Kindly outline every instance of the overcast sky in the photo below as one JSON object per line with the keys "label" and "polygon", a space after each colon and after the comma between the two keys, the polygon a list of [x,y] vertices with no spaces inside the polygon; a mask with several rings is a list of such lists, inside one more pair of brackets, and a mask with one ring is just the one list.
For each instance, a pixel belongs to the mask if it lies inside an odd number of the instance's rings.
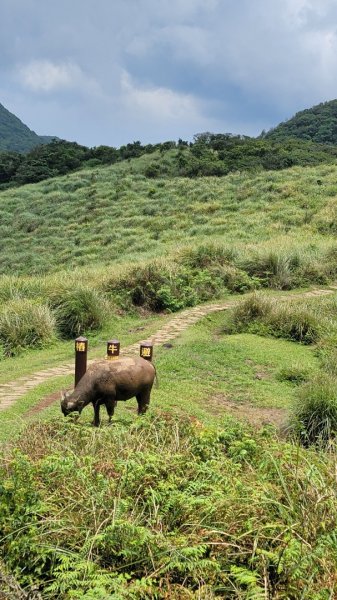
{"label": "overcast sky", "polygon": [[256,135],[290,117],[296,112],[320,102],[337,98],[337,0],[0,0],[0,102],[39,135],[53,135],[90,146],[104,144],[116,146],[132,141],[152,142],[192,138],[193,134],[204,131],[237,133]]}

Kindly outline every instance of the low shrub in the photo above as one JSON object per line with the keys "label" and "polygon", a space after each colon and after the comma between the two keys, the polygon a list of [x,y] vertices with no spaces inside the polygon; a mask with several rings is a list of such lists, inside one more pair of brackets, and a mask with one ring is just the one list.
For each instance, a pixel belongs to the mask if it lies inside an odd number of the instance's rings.
{"label": "low shrub", "polygon": [[222,287],[233,293],[244,293],[257,287],[257,282],[250,278],[248,274],[234,266],[229,264],[225,264],[221,265],[209,266],[206,270],[212,277],[220,279],[222,283]]}
{"label": "low shrub", "polygon": [[230,319],[225,329],[229,333],[241,332],[246,331],[263,335],[269,335],[305,344],[312,344],[317,342],[322,334],[323,328],[317,316],[306,307],[290,304],[286,305],[277,303],[258,294],[253,294],[234,308]]}
{"label": "low shrub", "polygon": [[224,286],[222,279],[207,271],[194,271],[176,263],[172,263],[161,261],[154,261],[144,266],[138,266],[119,278],[106,283],[104,289],[119,299],[119,303],[124,307],[130,305],[144,308],[154,312],[169,311],[174,312],[183,308],[211,299],[218,297]]}
{"label": "low shrub", "polygon": [[259,282],[261,286],[266,287],[283,290],[287,290],[311,284],[327,284],[330,278],[334,276],[334,268],[330,260],[322,253],[318,255],[316,251],[308,249],[300,250],[293,249],[288,251],[266,250],[256,250],[242,255],[236,262],[239,267],[245,271],[250,277]]}
{"label": "low shrub", "polygon": [[273,308],[272,302],[260,294],[254,293],[238,304],[232,310],[229,328],[231,333],[240,332],[246,330],[253,322],[266,320],[266,319],[270,314]]}
{"label": "low shrub", "polygon": [[106,300],[99,292],[92,288],[87,286],[75,286],[72,288],[61,287],[57,292],[51,292],[49,300],[51,306],[55,313],[58,329],[63,338],[73,338],[89,330],[97,330],[101,329],[106,320],[108,312],[108,305]]}
{"label": "low shrub", "polygon": [[296,385],[299,385],[309,380],[310,374],[309,370],[306,369],[299,365],[292,365],[285,367],[281,368],[276,375],[276,378],[280,381],[287,381]]}
{"label": "low shrub", "polygon": [[18,353],[25,348],[41,347],[52,341],[56,335],[56,325],[55,318],[48,306],[39,304],[29,299],[22,299],[18,300],[13,300],[4,305],[0,313],[0,339],[4,352],[5,356],[12,356]]}
{"label": "low shrub", "polygon": [[312,380],[304,385],[300,388],[298,400],[293,410],[293,426],[296,434],[304,445],[314,444],[323,446],[327,445],[330,439],[335,437],[337,432],[337,379],[333,376],[322,373]]}
{"label": "low shrub", "polygon": [[157,411],[156,415],[147,415],[132,426],[125,424],[92,432],[90,427],[59,420],[30,424],[20,439],[8,445],[0,459],[0,560],[4,563],[7,581],[14,582],[28,592],[38,589],[43,598],[51,600],[135,599],[165,598],[170,600],[228,598],[332,598],[335,594],[337,508],[335,498],[335,457],[278,441],[268,428],[257,433],[230,418],[219,421],[219,428],[207,427],[181,413],[178,417]]}
{"label": "low shrub", "polygon": [[267,322],[271,335],[282,338],[305,344],[312,344],[318,342],[322,329],[321,325],[315,314],[305,307],[289,305],[282,305],[278,306],[274,306],[267,319]]}
{"label": "low shrub", "polygon": [[288,255],[271,250],[250,253],[241,259],[240,264],[241,268],[251,277],[255,278],[260,282],[262,286],[278,289],[290,289],[298,284],[295,275],[298,266],[298,257],[296,254],[292,255]]}

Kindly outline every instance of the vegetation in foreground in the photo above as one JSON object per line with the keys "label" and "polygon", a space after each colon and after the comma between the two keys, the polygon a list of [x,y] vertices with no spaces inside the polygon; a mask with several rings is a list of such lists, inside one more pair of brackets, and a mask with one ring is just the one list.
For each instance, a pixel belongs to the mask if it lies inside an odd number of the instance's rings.
{"label": "vegetation in foreground", "polygon": [[[37,586],[47,599],[95,598],[279,598],[324,600],[336,596],[336,552],[335,461],[336,403],[335,306],[332,300],[316,306],[291,306],[287,309],[252,299],[235,314],[225,339],[220,329],[212,332],[213,349],[191,332],[185,334],[189,343],[157,357],[165,374],[149,415],[139,422],[130,417],[127,405],[113,427],[93,432],[85,422],[53,420],[31,425],[3,451],[0,463],[0,562],[5,563],[3,582],[31,591]],[[337,276],[334,199],[336,192],[334,165],[264,174],[234,173],[220,180],[156,179],[164,165],[168,172],[184,156],[184,150],[164,156],[140,157],[138,161],[80,173],[1,193],[3,246],[0,255],[2,273],[9,267],[20,274],[1,278],[0,337],[3,356],[9,356],[84,332],[98,332],[113,315],[173,311],[227,294],[262,288],[290,289],[311,284],[325,285]],[[225,400],[251,402],[255,406],[288,405],[298,392],[300,402],[296,403],[294,432],[303,446],[278,440],[269,426],[258,432],[223,416]],[[14,434],[17,415],[37,401],[38,390],[5,417],[2,435]],[[262,358],[267,349],[277,365],[268,362],[272,375],[253,371],[251,355]],[[40,276],[61,267],[81,267],[77,272]],[[290,346],[295,347],[304,364],[290,363]],[[211,157],[214,148],[203,148],[198,164]],[[21,276],[36,269],[37,277]]]}
{"label": "vegetation in foreground", "polygon": [[177,419],[164,412],[158,412],[130,426],[119,425],[96,432],[68,422],[51,422],[31,427],[5,458],[1,467],[0,525],[2,554],[7,566],[25,589],[38,585],[45,598],[69,599],[176,598],[299,598],[328,599],[336,594],[336,553],[335,452],[325,455],[277,441],[271,431],[264,429],[259,433],[228,419],[222,420],[217,428],[204,427],[201,423],[182,416]]}
{"label": "vegetation in foreground", "polygon": [[[40,588],[44,598],[75,599],[228,598],[272,598],[325,600],[337,594],[336,557],[335,449],[331,444],[328,452],[281,441],[269,425],[258,432],[226,416],[226,401],[254,403],[255,407],[291,405],[297,393],[319,375],[319,365],[326,361],[330,341],[325,339],[325,327],[334,311],[334,299],[311,299],[302,309],[323,315],[318,340],[302,343],[270,337],[272,333],[256,323],[254,333],[223,334],[224,314],[214,315],[190,329],[169,349],[157,349],[156,362],[160,376],[160,388],[154,391],[151,411],[144,419],[136,420],[134,407],[127,403],[118,406],[114,425],[96,431],[89,427],[90,409],[77,423],[62,418],[56,405],[48,412],[56,417],[30,426],[4,448],[1,459],[0,516],[1,558],[12,578],[25,590]],[[294,311],[289,308],[289,318],[297,319],[302,300]],[[301,388],[299,375],[307,381]],[[224,315],[229,324],[233,317]]]}

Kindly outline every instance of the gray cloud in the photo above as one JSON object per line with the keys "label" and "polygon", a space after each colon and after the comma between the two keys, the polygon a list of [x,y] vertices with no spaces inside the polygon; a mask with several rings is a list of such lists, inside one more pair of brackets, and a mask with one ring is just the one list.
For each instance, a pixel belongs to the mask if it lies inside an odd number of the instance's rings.
{"label": "gray cloud", "polygon": [[228,131],[255,134],[300,110],[315,103],[337,97],[337,6],[333,0],[273,0],[172,0],[58,0],[2,0],[0,19],[0,101],[38,133],[53,134],[90,145],[108,144],[117,145],[131,140],[156,141],[189,137],[201,130]]}

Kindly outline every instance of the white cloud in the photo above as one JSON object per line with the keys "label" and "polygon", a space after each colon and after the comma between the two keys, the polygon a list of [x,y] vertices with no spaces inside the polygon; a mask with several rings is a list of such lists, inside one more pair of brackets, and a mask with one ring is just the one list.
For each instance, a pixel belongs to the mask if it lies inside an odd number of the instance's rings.
{"label": "white cloud", "polygon": [[37,92],[41,91],[48,92],[60,89],[69,88],[73,87],[75,82],[82,76],[81,71],[77,65],[70,63],[55,64],[47,60],[35,60],[19,68],[19,77],[23,85],[33,91]]}
{"label": "white cloud", "polygon": [[129,109],[135,110],[144,114],[145,113],[154,118],[174,120],[180,120],[185,117],[189,118],[195,117],[200,114],[200,108],[197,101],[192,95],[188,94],[179,93],[167,88],[150,86],[146,87],[137,87],[135,83],[127,72],[123,71],[121,78],[121,87],[123,98],[123,102],[127,105]]}
{"label": "white cloud", "polygon": [[78,65],[72,62],[67,62],[55,63],[51,61],[42,59],[43,60],[32,60],[27,64],[19,66],[18,71],[18,77],[21,84],[28,89],[36,93],[43,92],[48,93],[63,90],[80,90],[92,94],[102,94],[99,84],[91,77],[86,75]]}

